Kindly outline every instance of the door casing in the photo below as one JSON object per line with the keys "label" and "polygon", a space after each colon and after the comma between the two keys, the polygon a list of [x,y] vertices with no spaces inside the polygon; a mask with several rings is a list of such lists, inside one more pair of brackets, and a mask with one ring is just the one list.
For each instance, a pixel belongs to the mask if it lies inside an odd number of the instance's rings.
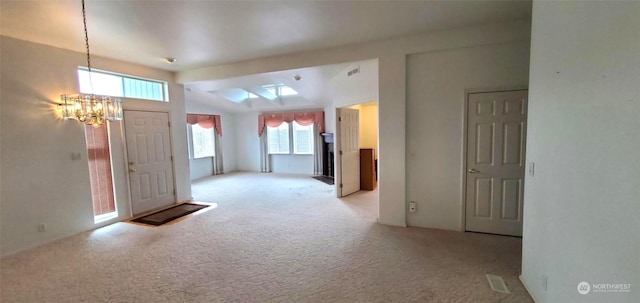
{"label": "door casing", "polygon": [[[464,89],[463,112],[463,143],[462,147],[463,151],[462,166],[462,183],[461,185],[462,197],[460,213],[460,224],[461,228],[460,231],[465,232],[467,227],[466,224],[466,212],[467,190],[466,183],[467,185],[467,173],[468,165],[467,161],[468,157],[468,119],[469,95],[477,93],[483,93],[502,92],[528,90],[528,85],[518,85],[514,86],[503,86],[488,88]],[[523,160],[525,165],[528,163],[526,159],[526,152]],[[525,128],[525,137],[527,132]]]}
{"label": "door casing", "polygon": [[[172,160],[171,162],[171,166],[173,193],[173,202],[174,204],[178,203],[177,196],[177,184],[173,141],[174,143],[171,115],[170,111],[160,110],[149,110],[141,108],[140,109],[134,108],[136,109],[124,109],[125,112],[136,112],[159,113],[167,114],[169,125],[169,148]],[[133,209],[133,199],[130,174],[128,169],[130,160],[129,158],[127,141],[126,136],[126,126],[124,120],[122,122],[122,141],[124,156],[124,170],[126,177],[126,182],[129,199],[128,208],[130,216],[135,216]]]}
{"label": "door casing", "polygon": [[[344,134],[342,134],[341,117],[343,111],[355,111],[357,116],[356,127],[359,130],[359,113],[358,109],[344,108],[336,108],[336,125],[337,123],[334,148],[336,167],[335,169],[336,173],[335,183],[336,189],[336,197],[342,197],[354,193],[353,191],[347,194],[343,194],[343,188],[340,186],[344,183],[343,168],[343,155],[340,154],[345,151],[342,143]],[[352,168],[357,166],[355,173],[358,179],[356,193],[360,188],[360,184],[359,179],[360,175],[359,160],[359,132],[357,130],[355,134],[356,138],[356,152],[358,155],[356,163],[353,163],[349,166]]]}

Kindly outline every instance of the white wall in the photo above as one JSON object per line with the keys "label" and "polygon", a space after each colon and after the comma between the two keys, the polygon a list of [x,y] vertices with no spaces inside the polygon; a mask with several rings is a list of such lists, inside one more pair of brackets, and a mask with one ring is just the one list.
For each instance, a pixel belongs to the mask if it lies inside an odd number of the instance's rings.
{"label": "white wall", "polygon": [[[130,211],[122,122],[111,124],[113,169],[119,217],[101,224],[94,225],[85,140],[83,126],[76,121],[64,121],[55,116],[60,94],[78,92],[77,67],[86,65],[84,54],[13,39],[2,36],[0,45],[2,109],[0,122],[1,146],[1,205],[0,234],[2,256],[77,233],[128,218]],[[91,57],[94,68],[148,78],[169,81],[170,103],[129,99],[123,100],[125,109],[154,110],[170,112],[170,118],[174,125],[186,125],[183,86],[173,83],[173,73],[97,57]],[[189,183],[189,171],[184,128],[174,127],[171,134],[173,146],[175,179],[178,201],[188,200],[191,195]],[[81,153],[82,160],[71,161],[70,153]],[[41,222],[47,225],[47,231],[38,232],[37,227]]]}
{"label": "white wall", "polygon": [[271,155],[272,172],[277,173],[281,173],[300,174],[313,175],[314,163],[313,159],[313,155],[292,155]]}
{"label": "white wall", "polygon": [[[529,106],[529,133],[527,143],[527,160],[535,162],[535,176],[525,178],[523,257],[521,279],[537,302],[640,302],[640,162],[639,158],[640,140],[640,2],[552,2],[534,1],[533,12]],[[601,293],[577,294],[577,284],[582,281],[593,283],[616,283],[631,284],[631,293]],[[548,280],[547,290],[543,288],[542,282],[545,275]]]}
{"label": "white wall", "polygon": [[407,165],[407,196],[408,200],[417,202],[417,213],[407,213],[407,224],[413,226],[454,230],[463,230],[463,165],[464,157],[463,142],[465,89],[486,89],[519,86],[526,88],[528,81],[529,53],[529,42],[517,42],[505,44],[480,46],[453,50],[429,52],[409,56],[407,63],[407,161],[412,164]]}
{"label": "white wall", "polygon": [[[379,137],[379,222],[384,224],[406,226],[406,167],[412,164],[405,161],[406,149],[405,131],[406,103],[406,55],[441,50],[449,50],[482,45],[497,44],[518,41],[529,41],[529,22],[513,22],[410,36],[399,37],[392,39],[300,53],[203,68],[178,73],[176,78],[178,82],[183,83],[214,79],[221,79],[268,72],[372,59],[378,58],[378,75]],[[326,108],[328,131],[332,131],[331,127],[335,121],[335,116],[331,115],[332,108],[351,105],[359,102],[349,104],[335,104]]]}
{"label": "white wall", "polygon": [[258,113],[248,113],[246,114],[240,114],[236,115],[236,121],[237,129],[236,127],[237,145],[237,168],[241,171],[247,171],[260,172],[260,139],[258,136]]}
{"label": "white wall", "polygon": [[[348,107],[359,111],[359,148],[369,148],[378,149],[378,109],[377,102],[370,102],[368,103],[360,104]],[[377,158],[377,152],[376,155]]]}
{"label": "white wall", "polygon": [[336,129],[336,117],[335,119],[336,113],[336,109],[332,102],[331,104],[330,104],[324,108],[325,124],[325,133],[335,133]]}
{"label": "white wall", "polygon": [[[378,100],[378,59],[368,60],[356,62],[350,65],[330,80],[330,91],[332,102],[335,107],[344,107],[357,104],[365,103]],[[360,72],[348,77],[347,72],[359,67]]]}
{"label": "white wall", "polygon": [[[206,104],[204,104],[194,99],[190,92],[186,92],[185,97],[186,113],[220,115],[221,118],[223,134],[221,138],[221,142],[223,150],[223,158],[224,174],[238,170],[237,163],[237,156],[236,115],[229,113],[220,111]],[[192,180],[212,175],[212,158],[205,158],[201,159],[189,159],[190,169],[190,176]]]}
{"label": "white wall", "polygon": [[192,181],[203,178],[208,177],[213,175],[213,157],[207,157],[205,158],[193,159],[189,159],[190,175],[190,180]]}

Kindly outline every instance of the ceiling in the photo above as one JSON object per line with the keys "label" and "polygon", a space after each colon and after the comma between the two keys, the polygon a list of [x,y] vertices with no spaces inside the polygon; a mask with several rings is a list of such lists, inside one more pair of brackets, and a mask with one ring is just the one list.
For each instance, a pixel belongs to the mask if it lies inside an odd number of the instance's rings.
{"label": "ceiling", "polygon": [[[320,66],[250,75],[233,78],[198,82],[185,84],[185,93],[186,99],[196,101],[210,105],[222,111],[235,113],[246,112],[263,112],[299,109],[321,109],[327,105],[330,99],[329,88],[331,78],[356,63],[350,63]],[[283,84],[296,90],[300,95],[281,97],[275,100],[269,100],[264,98],[250,99],[238,104],[230,101],[221,96],[210,92],[214,91],[232,88],[239,88],[250,91],[254,88],[270,84]],[[300,76],[300,80],[293,79],[296,75]],[[369,60],[362,62],[374,61],[378,60]]]}
{"label": "ceiling", "polygon": [[[179,0],[157,1],[108,1],[86,0],[88,28],[92,54],[172,71],[183,71],[209,66],[390,38],[399,36],[478,25],[531,19],[531,0],[492,1],[484,0],[460,1],[354,1],[343,0],[329,1],[298,0],[294,1],[211,1]],[[35,1],[13,0],[1,0],[0,5],[0,35],[81,52],[85,52],[80,0]],[[192,85],[191,92],[197,92],[211,104],[218,104],[199,86],[215,86],[242,87],[253,81],[275,84],[291,80],[295,73],[310,73],[298,83],[320,81],[314,77],[331,77],[346,66],[318,67],[318,71],[287,71],[258,75],[256,79],[238,78],[236,83],[230,79]],[[245,104],[237,105],[232,111],[255,110]],[[174,57],[178,60],[171,65],[164,61],[164,57]],[[300,94],[309,100],[317,97]]]}

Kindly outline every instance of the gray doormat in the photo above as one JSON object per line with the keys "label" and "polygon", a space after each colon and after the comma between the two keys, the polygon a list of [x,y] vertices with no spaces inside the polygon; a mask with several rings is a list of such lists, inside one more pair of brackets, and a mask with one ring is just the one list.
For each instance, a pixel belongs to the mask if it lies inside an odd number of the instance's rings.
{"label": "gray doormat", "polygon": [[188,203],[185,203],[163,210],[132,220],[134,222],[152,225],[159,226],[207,207],[210,205],[204,205]]}
{"label": "gray doormat", "polygon": [[316,180],[320,181],[329,185],[333,185],[334,183],[334,178],[326,176],[313,176],[312,178],[316,179]]}

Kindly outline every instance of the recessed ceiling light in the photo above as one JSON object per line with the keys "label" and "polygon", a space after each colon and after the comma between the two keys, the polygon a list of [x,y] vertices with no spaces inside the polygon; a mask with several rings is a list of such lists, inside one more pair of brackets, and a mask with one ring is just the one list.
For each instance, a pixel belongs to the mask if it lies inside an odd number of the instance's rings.
{"label": "recessed ceiling light", "polygon": [[176,59],[171,57],[168,57],[164,58],[164,61],[170,64],[174,63],[176,60]]}
{"label": "recessed ceiling light", "polygon": [[292,78],[297,81],[301,80],[301,76],[300,75],[296,75]]}

